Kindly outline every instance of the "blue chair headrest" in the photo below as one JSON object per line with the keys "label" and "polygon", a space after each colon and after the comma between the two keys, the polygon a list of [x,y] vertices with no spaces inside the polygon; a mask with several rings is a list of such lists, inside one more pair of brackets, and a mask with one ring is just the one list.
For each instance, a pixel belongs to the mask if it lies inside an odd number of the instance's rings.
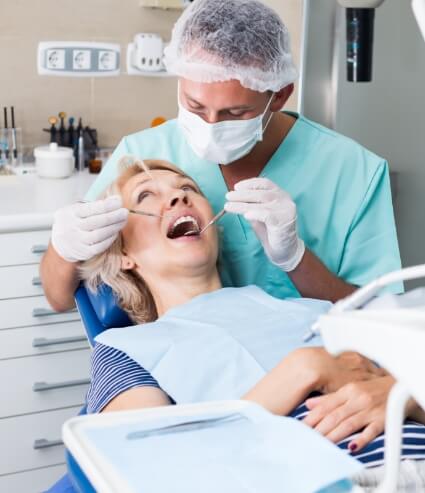
{"label": "blue chair headrest", "polygon": [[111,288],[105,284],[98,286],[98,290],[94,293],[87,288],[86,289],[88,297],[99,320],[105,329],[116,327],[121,327],[133,325],[133,323],[125,311],[122,310],[119,305],[115,295]]}
{"label": "blue chair headrest", "polygon": [[82,282],[75,292],[75,300],[88,338],[91,345],[94,346],[95,342],[94,340],[97,335],[107,329],[115,327],[123,327],[133,325],[133,323],[125,311],[121,309],[111,288],[105,285],[100,286],[96,293],[91,292]]}

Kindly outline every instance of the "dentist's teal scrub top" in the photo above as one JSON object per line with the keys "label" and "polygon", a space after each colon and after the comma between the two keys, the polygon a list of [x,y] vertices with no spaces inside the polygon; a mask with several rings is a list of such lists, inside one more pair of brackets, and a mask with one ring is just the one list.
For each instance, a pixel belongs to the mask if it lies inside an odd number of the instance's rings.
{"label": "dentist's teal scrub top", "polygon": [[[393,211],[387,162],[350,139],[336,133],[299,115],[296,122],[260,175],[267,177],[289,193],[297,206],[299,234],[309,249],[335,274],[351,284],[362,286],[382,274],[401,268],[400,258]],[[175,119],[160,125],[123,138],[86,196],[88,200],[95,200],[117,175],[117,163],[122,156],[131,155],[144,159],[165,159],[177,165],[196,181],[217,212],[223,208],[227,188],[218,165],[201,159],[194,154],[184,137]],[[220,270],[224,286],[243,286],[255,284],[277,298],[300,297],[299,293],[287,275],[268,260],[259,241],[247,221],[238,215],[227,214],[218,222],[222,227]],[[387,289],[392,292],[402,292],[403,286],[399,284]]]}

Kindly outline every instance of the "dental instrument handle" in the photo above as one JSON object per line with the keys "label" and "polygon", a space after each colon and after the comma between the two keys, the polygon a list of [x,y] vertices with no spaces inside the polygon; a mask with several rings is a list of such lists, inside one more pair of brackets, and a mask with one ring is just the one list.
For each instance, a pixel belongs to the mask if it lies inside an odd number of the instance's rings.
{"label": "dental instrument handle", "polygon": [[7,134],[8,124],[7,111],[7,107],[5,107],[3,108],[4,112],[4,127],[6,132],[5,147],[4,151],[6,159],[7,161],[9,158],[9,150]]}
{"label": "dental instrument handle", "polygon": [[[130,213],[147,216],[152,217],[156,217],[161,218],[170,216],[168,214],[160,215],[160,214],[142,211],[140,210],[128,209],[129,213]],[[91,201],[83,200],[79,200],[78,203],[87,203]]]}
{"label": "dental instrument handle", "polygon": [[147,216],[152,217],[156,217],[161,218],[169,216],[168,214],[161,215],[156,213],[153,213],[142,211],[132,209],[128,209],[130,213]]}
{"label": "dental instrument handle", "polygon": [[219,220],[226,212],[227,211],[223,209],[210,220],[207,224],[199,233],[200,234],[201,234],[213,224]]}
{"label": "dental instrument handle", "polygon": [[78,171],[84,171],[85,163],[85,156],[84,139],[83,132],[84,131],[80,130],[78,140],[78,151],[77,155],[78,159]]}
{"label": "dental instrument handle", "polygon": [[17,158],[17,149],[16,134],[15,119],[14,110],[14,106],[11,106],[11,113],[12,133],[12,147],[13,159],[16,160]]}

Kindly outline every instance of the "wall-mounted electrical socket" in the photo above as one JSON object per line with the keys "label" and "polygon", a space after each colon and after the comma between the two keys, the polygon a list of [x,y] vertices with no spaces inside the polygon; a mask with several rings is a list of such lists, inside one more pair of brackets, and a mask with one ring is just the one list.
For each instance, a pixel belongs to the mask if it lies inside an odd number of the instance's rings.
{"label": "wall-mounted electrical socket", "polygon": [[38,73],[41,75],[49,75],[79,77],[84,76],[94,77],[111,76],[119,75],[120,71],[120,45],[113,43],[78,42],[50,41],[48,42],[40,42],[38,46]]}
{"label": "wall-mounted electrical socket", "polygon": [[100,71],[105,71],[114,70],[114,69],[117,65],[117,53],[113,51],[109,51],[103,50],[98,52],[98,67]]}
{"label": "wall-mounted electrical socket", "polygon": [[65,50],[61,49],[50,49],[52,50],[47,50],[46,55],[46,68],[54,70],[61,70],[65,69]]}
{"label": "wall-mounted electrical socket", "polygon": [[77,50],[73,50],[72,57],[73,70],[91,70],[91,50],[83,49],[79,49]]}

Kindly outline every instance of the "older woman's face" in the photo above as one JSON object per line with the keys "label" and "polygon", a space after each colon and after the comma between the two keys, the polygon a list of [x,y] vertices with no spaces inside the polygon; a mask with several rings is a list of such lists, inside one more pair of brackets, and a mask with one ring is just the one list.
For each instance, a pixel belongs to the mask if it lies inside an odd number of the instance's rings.
{"label": "older woman's face", "polygon": [[143,171],[129,179],[122,188],[123,203],[126,208],[158,214],[164,217],[153,217],[131,214],[122,234],[127,263],[127,269],[133,261],[146,281],[155,280],[155,276],[168,276],[172,274],[191,274],[206,268],[215,268],[218,252],[218,245],[216,228],[210,227],[200,236],[199,231],[206,225],[213,215],[209,202],[199,192],[197,185],[191,180],[169,170],[151,170],[149,175]]}

